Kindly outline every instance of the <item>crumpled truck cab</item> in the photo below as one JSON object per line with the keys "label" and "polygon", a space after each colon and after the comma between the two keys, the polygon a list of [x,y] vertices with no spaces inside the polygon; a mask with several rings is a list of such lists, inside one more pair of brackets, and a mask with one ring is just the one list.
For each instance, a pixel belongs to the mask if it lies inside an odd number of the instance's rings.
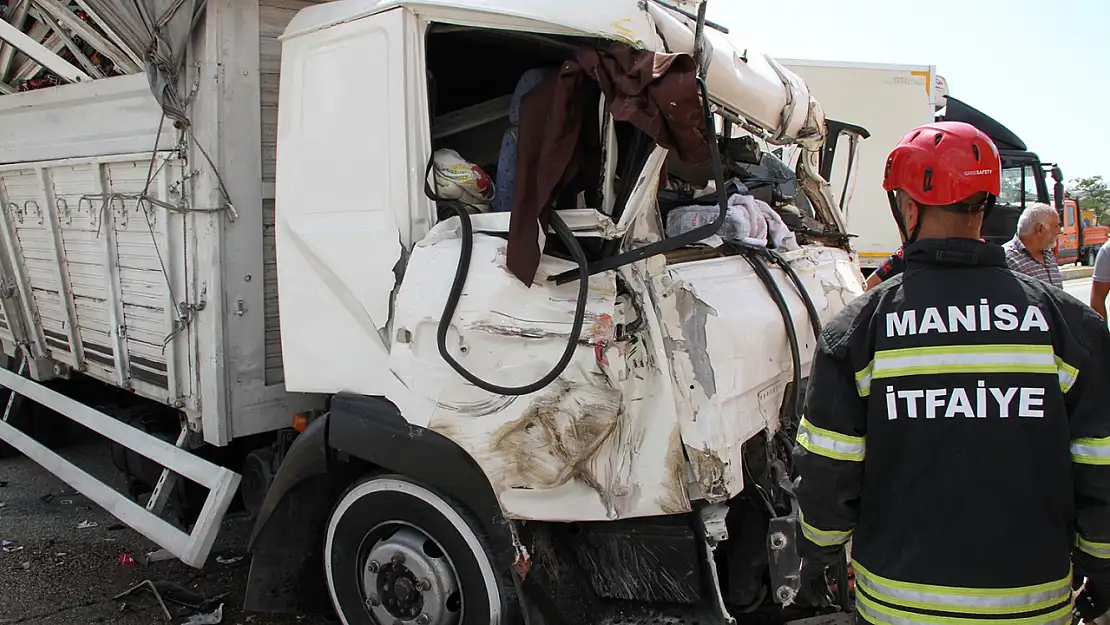
{"label": "crumpled truck cab", "polygon": [[[790,451],[817,329],[863,290],[840,210],[818,172],[826,121],[801,80],[764,55],[736,46],[715,23],[698,29],[695,3],[562,1],[497,2],[344,0],[309,7],[292,18],[282,39],[276,199],[276,234],[285,384],[290,391],[331,395],[330,410],[312,422],[290,449],[259,514],[247,608],[283,611],[335,608],[344,623],[644,622],[648,618],[689,618],[693,622],[731,622],[737,613],[758,613],[780,623],[821,612],[795,604],[798,576],[790,492]],[[784,177],[773,152],[777,146],[800,146],[806,156]],[[477,182],[482,192],[461,193],[445,173]]]}

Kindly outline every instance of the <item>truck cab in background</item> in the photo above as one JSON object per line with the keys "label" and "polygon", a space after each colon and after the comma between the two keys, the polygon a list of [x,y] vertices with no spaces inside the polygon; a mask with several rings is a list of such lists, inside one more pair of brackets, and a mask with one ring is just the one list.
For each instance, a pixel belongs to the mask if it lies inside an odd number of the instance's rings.
{"label": "truck cab in background", "polygon": [[1061,221],[1062,232],[1055,252],[1059,264],[1077,262],[1087,266],[1093,266],[1098,250],[1108,239],[1108,227],[1098,223],[1097,216],[1093,210],[1082,209],[1078,199],[1065,196],[1063,214]]}
{"label": "truck cab in background", "polygon": [[[995,207],[983,223],[982,237],[989,242],[1003,244],[1014,236],[1021,213],[1028,204],[1038,202],[1055,206],[1061,215],[1064,224],[1064,195],[1063,174],[1058,166],[1042,162],[1037,154],[1029,150],[1025,142],[1009,129],[983,112],[948,94],[945,98],[946,105],[937,115],[937,121],[957,121],[971,124],[990,137],[999,151],[1003,167],[1000,193]],[[1045,173],[1052,177],[1051,188]]]}
{"label": "truck cab in background", "polygon": [[897,227],[890,215],[887,195],[881,184],[886,158],[903,136],[916,127],[933,121],[937,98],[935,65],[919,65],[863,63],[829,60],[781,59],[783,65],[803,79],[825,112],[829,132],[821,157],[821,173],[829,181],[847,221],[853,249],[859,254],[861,270],[870,271],[882,264],[902,243]]}

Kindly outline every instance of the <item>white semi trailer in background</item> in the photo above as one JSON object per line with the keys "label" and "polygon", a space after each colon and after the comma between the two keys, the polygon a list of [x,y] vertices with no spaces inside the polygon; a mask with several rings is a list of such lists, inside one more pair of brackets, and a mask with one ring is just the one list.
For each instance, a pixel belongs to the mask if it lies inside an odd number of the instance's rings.
{"label": "white semi trailer in background", "polygon": [[850,160],[849,133],[841,136],[834,160],[825,171],[832,172],[829,181],[844,210],[853,247],[859,254],[861,268],[872,271],[902,245],[897,227],[890,215],[886,192],[881,188],[886,157],[904,135],[917,126],[934,121],[937,102],[935,66],[861,63],[826,60],[780,59],[781,63],[804,80],[815,98],[820,102],[827,118],[865,129],[869,136],[858,144],[858,158]]}
{"label": "white semi trailer in background", "polygon": [[[236,491],[256,518],[247,608],[291,612],[336,611],[344,623],[443,625],[533,622],[580,624],[655,621],[732,623],[737,612],[775,623],[850,610],[846,562],[830,571],[837,597],[823,609],[801,603],[790,455],[816,330],[863,290],[842,214],[816,162],[827,131],[820,106],[797,76],[766,56],[732,46],[717,25],[698,26],[694,2],[495,0],[190,1],[16,0],[0,25],[0,269],[0,346],[10,362],[0,383],[13,391],[0,424],[0,437],[191,566],[202,566]],[[780,206],[800,246],[775,250],[699,245],[726,220],[723,196],[715,223],[681,234],[664,232],[660,185],[672,190],[725,188],[721,159],[689,164],[613,113],[595,93],[582,140],[602,147],[597,187],[553,213],[534,282],[526,285],[506,269],[513,216],[430,199],[425,176],[434,151],[450,149],[472,162],[513,172],[523,87],[534,69],[566,68],[577,55],[599,48],[619,55],[644,50],[696,55],[702,88],[687,74],[688,118],[810,154],[795,166],[806,207]],[[147,493],[117,493],[45,444],[17,399],[30,400],[111,440],[118,462]],[[175,519],[163,513],[173,491],[185,512]],[[731,148],[730,131],[713,139],[711,154]]]}

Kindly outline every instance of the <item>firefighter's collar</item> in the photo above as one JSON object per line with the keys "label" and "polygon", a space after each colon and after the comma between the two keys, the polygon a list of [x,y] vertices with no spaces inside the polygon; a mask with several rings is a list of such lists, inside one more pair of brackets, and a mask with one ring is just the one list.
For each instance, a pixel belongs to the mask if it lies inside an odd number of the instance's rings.
{"label": "firefighter's collar", "polygon": [[905,259],[908,264],[913,263],[967,266],[993,266],[1006,267],[1005,252],[1001,247],[978,240],[965,238],[947,238],[945,239],[924,239],[905,247]]}

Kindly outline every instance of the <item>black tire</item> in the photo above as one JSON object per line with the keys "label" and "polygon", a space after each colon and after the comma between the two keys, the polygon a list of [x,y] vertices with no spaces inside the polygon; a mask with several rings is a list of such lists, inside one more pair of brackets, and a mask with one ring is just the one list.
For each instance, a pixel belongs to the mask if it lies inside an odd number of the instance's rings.
{"label": "black tire", "polygon": [[[324,559],[325,575],[334,608],[344,625],[393,625],[393,621],[382,622],[374,618],[367,604],[368,594],[363,588],[364,570],[371,551],[378,542],[380,533],[388,535],[390,527],[412,528],[431,540],[447,559],[457,582],[461,617],[453,620],[456,625],[518,625],[519,610],[516,592],[508,571],[500,571],[494,564],[488,539],[474,515],[462,505],[428,487],[400,475],[370,474],[348,488],[332,510],[325,533]],[[407,623],[409,619],[394,619]]]}

